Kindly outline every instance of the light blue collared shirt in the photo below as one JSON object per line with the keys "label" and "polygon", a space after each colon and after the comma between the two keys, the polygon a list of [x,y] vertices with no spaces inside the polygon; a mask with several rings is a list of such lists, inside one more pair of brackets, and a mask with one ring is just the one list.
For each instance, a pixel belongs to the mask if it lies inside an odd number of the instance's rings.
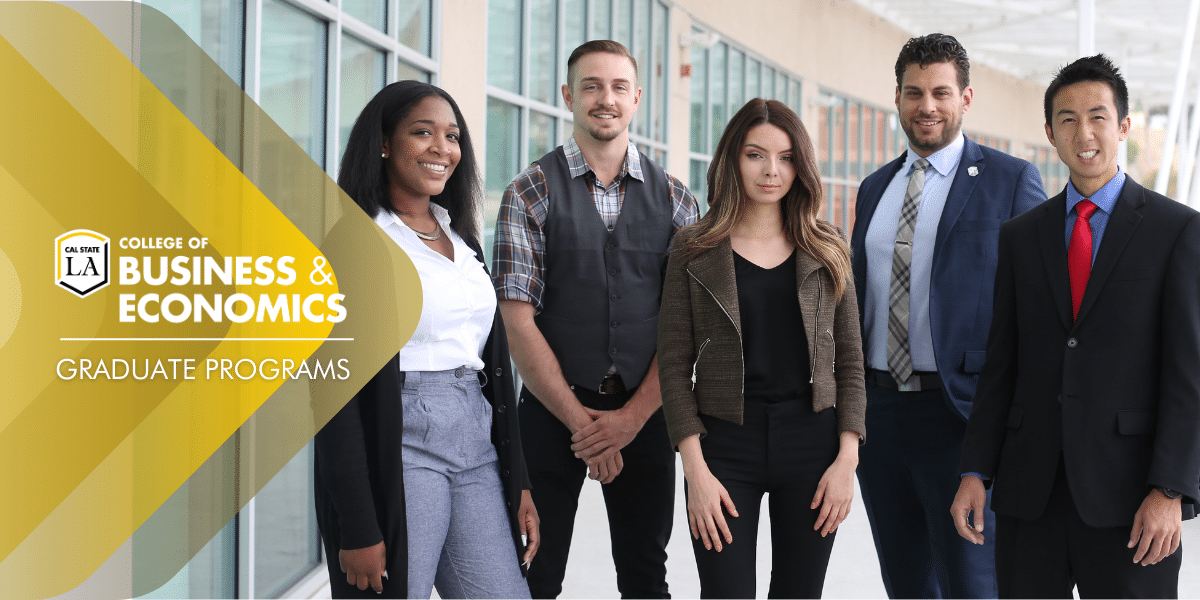
{"label": "light blue collared shirt", "polygon": [[[1122,169],[1118,168],[1117,174],[1088,199],[1097,206],[1097,210],[1093,212],[1089,220],[1092,230],[1092,261],[1094,262],[1099,250],[1103,235],[1125,182],[1126,174]],[[1065,237],[1068,250],[1072,231],[1078,215],[1074,208],[1084,198],[1076,189],[1070,181],[1067,187],[1066,210],[1066,228]]]}
{"label": "light blue collared shirt", "polygon": [[[965,137],[961,133],[952,143],[927,157],[930,165],[926,172],[913,238],[910,285],[909,347],[914,371],[937,371],[929,312],[929,297],[932,263],[937,231],[943,209],[960,162],[965,144]],[[867,264],[864,318],[866,363],[869,368],[887,370],[887,344],[893,257],[899,218],[913,165],[920,157],[909,147],[904,163],[888,185],[879,202],[865,236],[865,249]]]}

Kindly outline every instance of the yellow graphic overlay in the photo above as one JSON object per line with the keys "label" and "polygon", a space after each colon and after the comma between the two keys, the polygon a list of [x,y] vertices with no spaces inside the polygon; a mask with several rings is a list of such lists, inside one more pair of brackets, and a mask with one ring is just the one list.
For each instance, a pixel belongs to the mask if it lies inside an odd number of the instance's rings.
{"label": "yellow graphic overlay", "polygon": [[[7,386],[0,408],[0,510],[0,576],[6,597],[47,597],[78,587],[139,530],[156,545],[136,552],[148,557],[143,580],[110,585],[89,581],[88,596],[119,597],[149,592],[171,576],[262,487],[410,336],[420,312],[419,284],[411,264],[311,160],[222,74],[193,81],[189,93],[202,97],[238,95],[225,116],[242,124],[241,148],[217,148],[198,119],[184,114],[94,25],[71,8],[43,2],[0,2],[0,108],[7,124],[0,131],[0,190],[5,212],[0,227],[0,378]],[[91,229],[111,239],[110,285],[82,299],[54,284],[53,240],[72,229]],[[333,363],[348,360],[346,378],[266,376],[270,362]],[[199,298],[225,300],[240,293],[253,300],[259,317],[264,298],[276,316],[235,322],[246,302],[212,316],[196,307]],[[243,259],[271,258],[246,281],[195,280],[208,266]],[[301,306],[307,297],[340,295],[346,319],[338,323],[310,318],[333,315],[329,301]],[[136,259],[138,283],[122,282],[121,257]],[[280,206],[301,206],[316,222],[288,220]],[[206,472],[233,460],[234,481]],[[165,283],[151,283],[180,257],[188,276],[172,268]],[[145,240],[183,239],[184,247],[161,247]],[[131,376],[115,377],[119,360],[135,366]],[[151,248],[121,248],[120,241],[136,239]],[[182,313],[185,301],[193,310],[178,323],[165,316]],[[140,8],[114,3],[100,10],[135,11]],[[292,257],[290,279],[279,258]],[[158,297],[141,312],[139,299]],[[92,377],[78,375],[87,359]],[[193,44],[186,50],[207,61]],[[238,166],[229,155],[249,157]]]}

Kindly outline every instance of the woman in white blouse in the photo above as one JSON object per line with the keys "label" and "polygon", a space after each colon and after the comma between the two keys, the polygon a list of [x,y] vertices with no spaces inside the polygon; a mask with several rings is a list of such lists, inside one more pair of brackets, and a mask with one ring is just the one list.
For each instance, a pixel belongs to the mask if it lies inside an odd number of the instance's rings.
{"label": "woman in white blouse", "polygon": [[456,102],[441,88],[411,80],[389,84],[367,104],[351,130],[338,183],[413,261],[422,282],[423,306],[417,330],[397,354],[316,436],[317,513],[328,556],[334,597],[429,597],[435,584],[441,598],[530,597],[522,572],[538,550],[538,516],[531,501],[516,416],[516,401],[506,340],[475,229],[480,203],[479,173],[466,125]]}

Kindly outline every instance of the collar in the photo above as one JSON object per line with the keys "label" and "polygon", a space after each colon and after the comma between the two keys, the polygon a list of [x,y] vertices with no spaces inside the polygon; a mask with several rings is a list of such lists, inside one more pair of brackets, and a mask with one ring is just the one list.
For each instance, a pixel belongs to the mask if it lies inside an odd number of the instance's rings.
{"label": "collar", "polygon": [[[936,171],[944,177],[948,176],[957,166],[961,159],[965,143],[965,136],[960,132],[956,138],[948,145],[925,158]],[[901,171],[906,174],[910,172],[914,163],[921,158],[910,145],[906,154],[906,159]]]}
{"label": "collar", "polygon": [[[1125,171],[1118,166],[1118,172],[1094,194],[1088,199],[1096,205],[1098,209],[1109,215],[1112,214],[1117,200],[1124,185],[1126,177]],[[1084,197],[1077,191],[1072,182],[1068,181],[1065,213],[1070,214],[1074,208]]]}
{"label": "collar", "polygon": [[[570,177],[575,178],[592,171],[575,140],[572,134],[563,146],[568,164]],[[634,143],[630,141],[627,148],[626,159],[616,180],[621,181],[626,174],[640,181],[644,181],[640,160],[640,153]]]}
{"label": "collar", "polygon": [[[382,228],[386,229],[391,226],[398,226],[405,229],[411,229],[398,215],[391,210],[386,208],[381,208],[373,220]],[[434,217],[443,228],[448,231],[450,227],[450,219],[447,210],[441,206],[431,201],[430,206]]]}

